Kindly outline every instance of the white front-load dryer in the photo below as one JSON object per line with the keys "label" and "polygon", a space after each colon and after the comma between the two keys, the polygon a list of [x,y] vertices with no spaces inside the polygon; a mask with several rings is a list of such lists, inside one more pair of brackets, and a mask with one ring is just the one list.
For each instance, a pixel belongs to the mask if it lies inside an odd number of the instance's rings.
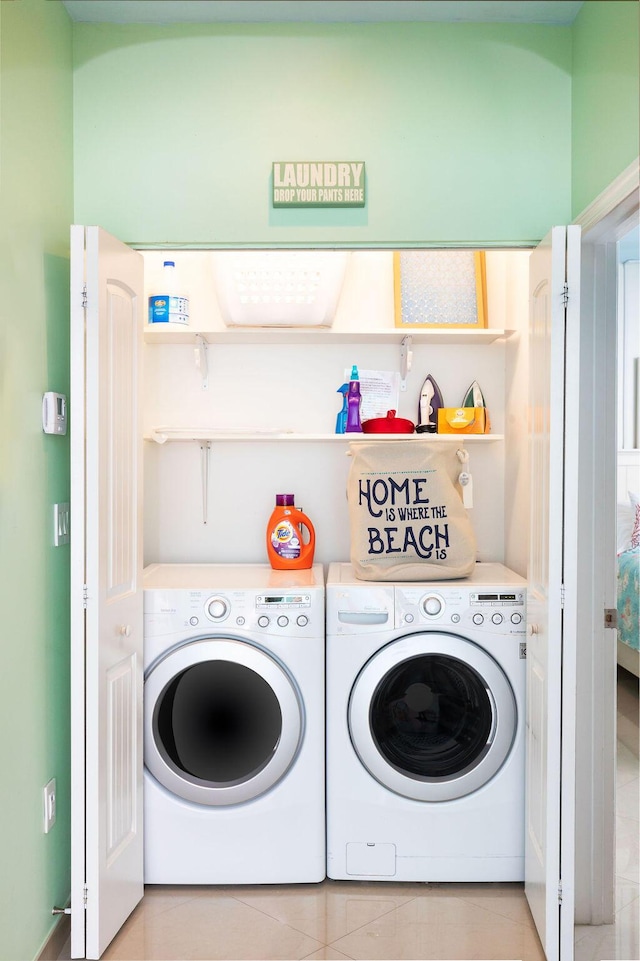
{"label": "white front-load dryer", "polygon": [[330,564],[326,588],[327,624],[327,875],[335,879],[426,881],[516,881],[524,878],[524,827],[525,581],[501,564],[478,564],[469,579],[433,582],[368,582],[356,579],[350,564]]}
{"label": "white front-load dryer", "polygon": [[267,565],[154,564],[144,571],[144,882],[160,884],[238,884],[316,882],[325,878],[324,694],[324,579],[321,565],[306,571],[276,572]]}

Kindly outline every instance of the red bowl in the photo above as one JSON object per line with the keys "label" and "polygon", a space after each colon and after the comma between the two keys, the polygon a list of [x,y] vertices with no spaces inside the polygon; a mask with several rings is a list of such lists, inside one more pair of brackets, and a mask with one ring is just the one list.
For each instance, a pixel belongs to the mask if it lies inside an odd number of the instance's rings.
{"label": "red bowl", "polygon": [[389,410],[386,417],[371,418],[362,423],[362,429],[364,433],[413,433],[415,429],[414,423],[407,419],[396,417],[396,410]]}

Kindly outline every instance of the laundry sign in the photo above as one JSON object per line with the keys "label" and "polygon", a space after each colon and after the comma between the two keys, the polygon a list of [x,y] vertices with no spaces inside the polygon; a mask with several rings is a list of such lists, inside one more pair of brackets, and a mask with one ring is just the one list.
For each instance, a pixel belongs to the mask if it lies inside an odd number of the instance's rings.
{"label": "laundry sign", "polygon": [[306,161],[304,162],[273,162],[273,192],[272,201],[274,207],[297,207],[306,206],[329,207],[346,207],[365,206],[365,162],[343,161]]}

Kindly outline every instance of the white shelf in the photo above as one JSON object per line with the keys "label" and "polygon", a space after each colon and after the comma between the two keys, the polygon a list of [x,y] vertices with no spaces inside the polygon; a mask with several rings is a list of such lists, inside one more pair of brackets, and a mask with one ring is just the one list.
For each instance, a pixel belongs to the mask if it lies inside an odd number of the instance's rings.
{"label": "white shelf", "polygon": [[299,433],[291,431],[274,429],[251,429],[243,430],[208,428],[173,428],[157,427],[145,436],[145,440],[162,444],[166,442],[198,442],[203,444],[214,442],[286,442],[291,443],[310,442],[335,443],[344,444],[352,442],[375,441],[425,440],[446,443],[459,442],[476,444],[503,441],[505,435],[492,433],[488,434],[380,434],[350,433],[346,434],[324,433]]}
{"label": "white shelf", "polygon": [[489,344],[499,339],[510,337],[515,331],[495,328],[474,329],[464,328],[432,329],[406,327],[369,331],[347,330],[336,330],[329,328],[232,327],[221,330],[200,330],[190,327],[182,329],[161,329],[164,325],[144,327],[144,339],[146,344],[196,344],[198,336],[207,343],[230,344],[292,344],[381,343],[400,344],[405,337],[410,336],[414,343],[471,345],[478,344]]}

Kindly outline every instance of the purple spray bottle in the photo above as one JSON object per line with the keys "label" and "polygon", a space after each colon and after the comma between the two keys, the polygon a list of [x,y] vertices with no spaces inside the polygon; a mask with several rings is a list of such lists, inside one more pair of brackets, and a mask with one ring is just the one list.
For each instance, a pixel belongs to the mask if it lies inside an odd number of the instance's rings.
{"label": "purple spray bottle", "polygon": [[362,432],[360,416],[361,401],[362,401],[360,389],[359,375],[357,365],[353,365],[348,386],[347,399],[347,415],[346,432]]}

